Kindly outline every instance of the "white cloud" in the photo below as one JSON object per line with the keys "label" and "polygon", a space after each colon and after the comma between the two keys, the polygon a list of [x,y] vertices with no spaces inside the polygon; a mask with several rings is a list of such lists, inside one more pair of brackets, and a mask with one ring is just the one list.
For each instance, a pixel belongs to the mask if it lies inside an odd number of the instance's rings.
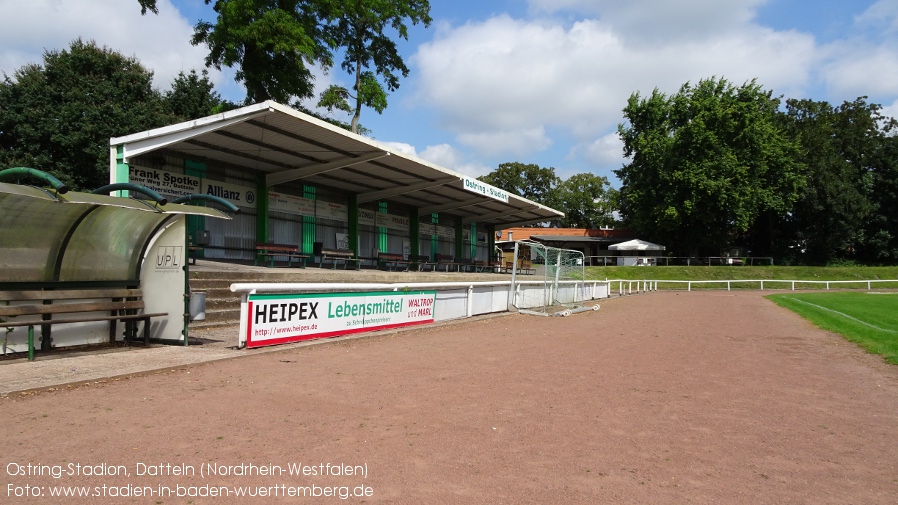
{"label": "white cloud", "polygon": [[898,98],[890,104],[883,104],[882,111],[881,109],[881,114],[886,117],[890,117],[898,120]]}
{"label": "white cloud", "polygon": [[[10,76],[24,65],[43,62],[43,51],[67,50],[74,39],[80,38],[85,41],[93,40],[100,46],[106,46],[128,57],[136,57],[145,68],[154,71],[154,85],[160,89],[167,89],[179,71],[204,68],[205,47],[194,47],[189,42],[192,32],[192,25],[178,13],[168,0],[158,0],[159,14],[141,16],[139,4],[133,0],[31,0],[24,2],[13,0],[0,0],[0,70]],[[210,72],[210,78],[221,81],[220,72]]]}
{"label": "white cloud", "polygon": [[496,156],[504,154],[509,154],[517,156],[523,156],[546,149],[553,143],[542,126],[527,127],[518,129],[513,127],[499,130],[477,131],[466,131],[457,135],[459,142],[467,146],[475,148],[478,152],[488,156]]}
{"label": "white cloud", "polygon": [[824,83],[833,102],[837,104],[844,100],[851,100],[859,96],[884,97],[894,97],[898,92],[898,3],[893,0],[879,0],[854,19],[856,29],[851,38],[834,42],[822,48],[823,60],[819,77]]}
{"label": "white cloud", "polygon": [[855,22],[861,25],[884,26],[887,32],[898,32],[898,3],[893,0],[879,0],[872,5],[866,10],[855,18]]}
{"label": "white cloud", "polygon": [[735,30],[740,30],[750,23],[755,16],[756,9],[770,0],[627,0],[529,0],[530,10],[535,13],[553,14],[565,11],[571,11],[599,19],[610,27],[629,44],[654,43],[658,41],[687,40],[701,40],[714,36],[731,33]]}
{"label": "white cloud", "polygon": [[572,156],[581,156],[589,161],[596,166],[613,166],[618,169],[625,161],[623,154],[623,144],[617,132],[607,134],[592,141],[579,144],[572,149]]}
{"label": "white cloud", "polygon": [[381,144],[392,150],[397,151],[403,154],[414,157],[418,157],[416,150],[414,146],[407,143],[397,142],[378,142]]}
{"label": "white cloud", "polygon": [[463,154],[459,150],[448,144],[439,144],[426,147],[422,152],[420,156],[421,158],[437,165],[463,174],[472,177],[476,177],[487,174],[495,168],[478,163],[466,161]]}
{"label": "white cloud", "polygon": [[442,125],[455,133],[459,143],[476,149],[482,155],[522,155],[546,149],[554,143],[546,129],[559,129],[570,132],[580,143],[603,133],[622,119],[621,111],[631,93],[638,91],[645,95],[657,87],[665,92],[674,92],[684,83],[714,76],[723,77],[738,85],[757,77],[759,84],[780,94],[805,88],[815,56],[812,37],[794,32],[779,32],[746,23],[739,31],[695,40],[682,40],[661,45],[629,44],[611,24],[593,19],[580,20],[567,27],[553,20],[516,20],[504,15],[454,28],[443,26],[433,41],[421,46],[414,58],[420,82],[417,100],[439,110]]}
{"label": "white cloud", "polygon": [[835,101],[835,104],[861,96],[873,96],[894,95],[898,90],[898,47],[874,46],[860,43],[853,45],[836,44],[828,47],[830,58],[822,67],[821,79],[825,82],[829,96],[842,97]]}

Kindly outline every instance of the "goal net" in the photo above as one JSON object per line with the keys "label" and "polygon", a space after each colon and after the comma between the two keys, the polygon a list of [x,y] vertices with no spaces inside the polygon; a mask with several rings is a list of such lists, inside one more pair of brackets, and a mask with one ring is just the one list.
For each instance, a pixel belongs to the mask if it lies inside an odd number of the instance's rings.
{"label": "goal net", "polygon": [[598,305],[584,307],[585,295],[584,281],[585,277],[585,259],[583,253],[579,251],[550,247],[540,243],[519,240],[515,245],[514,263],[512,271],[512,283],[510,295],[511,305],[523,313],[548,316],[553,315],[565,316],[584,310],[598,310]]}

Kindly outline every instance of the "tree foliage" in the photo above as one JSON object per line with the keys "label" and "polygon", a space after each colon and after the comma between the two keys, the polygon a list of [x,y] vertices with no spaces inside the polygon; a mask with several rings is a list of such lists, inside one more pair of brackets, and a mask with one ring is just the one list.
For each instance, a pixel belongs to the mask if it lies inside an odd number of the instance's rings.
{"label": "tree foliage", "polygon": [[491,185],[530,200],[550,207],[554,206],[557,186],[561,183],[561,179],[556,175],[554,168],[542,168],[535,164],[526,164],[518,162],[501,163],[497,169],[477,179]]}
{"label": "tree foliage", "polygon": [[413,24],[421,23],[428,27],[432,20],[429,14],[430,6],[428,0],[373,0],[337,1],[325,1],[324,15],[329,22],[325,30],[333,48],[343,50],[342,69],[354,77],[352,92],[343,86],[332,85],[321,94],[319,106],[352,113],[351,130],[357,133],[357,127],[363,106],[373,108],[380,114],[387,106],[387,94],[377,77],[382,77],[387,89],[392,92],[399,88],[399,76],[407,77],[409,71],[399,53],[395,41],[385,32],[392,29],[401,39],[408,40],[407,20]]}
{"label": "tree foliage", "polygon": [[173,82],[170,90],[164,93],[165,102],[171,112],[182,121],[201,118],[221,112],[224,108],[228,108],[214,89],[214,85],[209,78],[208,72],[203,69],[200,75],[194,69],[188,73],[180,72]]}
{"label": "tree foliage", "polygon": [[[326,69],[332,66],[332,55],[327,43],[320,18],[321,12],[320,0],[215,0],[213,7],[218,16],[215,24],[203,20],[196,24],[191,42],[195,45],[206,44],[209,49],[206,65],[220,70],[223,66],[236,68],[235,80],[243,83],[247,93],[246,103],[258,103],[269,99],[288,104],[292,98],[305,99],[314,96],[314,78],[308,65],[320,65]],[[204,0],[208,5],[213,0]]]}
{"label": "tree foliage", "polygon": [[597,228],[614,224],[613,212],[617,202],[617,192],[611,188],[607,178],[588,173],[575,174],[565,181],[555,175],[555,168],[544,168],[534,164],[511,162],[501,164],[496,170],[478,179],[491,185],[527,199],[564,212],[565,217],[551,225],[576,228]]}
{"label": "tree foliage", "polygon": [[49,172],[75,189],[91,190],[109,182],[109,139],[173,123],[176,118],[167,108],[160,93],[152,88],[152,74],[133,58],[126,57],[108,48],[78,39],[73,42],[68,50],[44,52],[43,65],[29,64],[16,71],[12,77],[6,76],[0,86],[0,166],[27,166]]}
{"label": "tree foliage", "polygon": [[[429,0],[213,0],[203,0],[217,12],[216,22],[200,21],[194,26],[193,45],[206,44],[209,50],[205,65],[212,68],[232,67],[236,69],[235,77],[246,89],[246,103],[256,103],[270,99],[302,108],[301,102],[314,96],[314,77],[309,67],[318,66],[326,73],[332,67],[334,51],[342,51],[341,67],[354,78],[351,90],[334,84],[323,92],[317,105],[332,111],[336,109],[352,114],[349,130],[358,133],[362,107],[370,107],[381,113],[387,106],[387,91],[399,89],[399,76],[406,77],[409,72],[391,35],[408,40],[408,23],[430,25]],[[155,0],[138,0],[142,14],[159,12]]]}
{"label": "tree foliage", "polygon": [[823,264],[847,260],[873,262],[887,261],[896,258],[896,239],[895,188],[898,183],[895,172],[897,158],[893,149],[895,120],[881,116],[879,105],[867,103],[865,96],[833,108],[829,103],[806,100],[788,100],[785,122],[790,132],[802,144],[801,159],[806,168],[803,173],[806,185],[792,212],[783,218],[782,226],[789,234],[791,248],[779,254],[804,263]]}
{"label": "tree foliage", "polygon": [[555,208],[564,212],[565,216],[560,223],[560,227],[595,229],[615,225],[613,213],[616,209],[617,201],[617,192],[611,188],[607,178],[589,173],[580,173],[572,176],[558,185],[554,199]]}
{"label": "tree foliage", "polygon": [[620,209],[626,225],[650,239],[671,245],[682,254],[720,254],[735,238],[748,231],[762,213],[769,211],[780,213],[787,211],[795,200],[802,183],[795,142],[785,135],[777,119],[779,101],[753,81],[737,87],[722,79],[707,79],[694,86],[687,83],[676,94],[669,97],[656,90],[647,98],[632,94],[623,113],[627,123],[620,125],[619,132],[624,144],[624,155],[632,160],[616,172],[621,180]]}

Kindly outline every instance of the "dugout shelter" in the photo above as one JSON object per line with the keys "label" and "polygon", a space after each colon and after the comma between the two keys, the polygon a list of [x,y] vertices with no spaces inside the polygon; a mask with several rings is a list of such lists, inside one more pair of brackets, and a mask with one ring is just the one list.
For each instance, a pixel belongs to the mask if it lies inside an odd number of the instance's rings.
{"label": "dugout shelter", "polygon": [[257,243],[296,244],[314,263],[316,254],[323,249],[349,249],[368,266],[375,265],[378,252],[433,257],[438,254],[471,260],[490,260],[497,230],[560,218],[563,213],[407,154],[375,140],[352,133],[278,103],[269,101],[212,116],[110,140],[110,183],[139,183],[165,196],[177,197],[190,192],[222,197],[241,209],[241,213],[229,222],[192,218],[188,224],[190,235],[208,237],[203,253],[208,259],[254,261]]}
{"label": "dugout shelter", "polygon": [[[188,278],[185,215],[228,220],[228,215],[214,208],[172,203],[148,189],[135,185],[98,188],[94,193],[69,191],[63,184],[48,174],[32,168],[14,167],[0,171],[0,303],[0,329],[7,323],[2,339],[3,352],[22,352],[27,341],[29,354],[33,353],[31,337],[26,340],[26,332],[41,329],[40,348],[45,351],[55,347],[96,344],[123,339],[116,325],[134,319],[113,317],[102,298],[117,299],[140,297],[140,310],[134,303],[122,305],[122,310],[135,308],[135,313],[156,314],[146,335],[154,340],[187,343],[186,301],[188,293]],[[142,195],[141,199],[116,197],[105,194],[115,188],[125,188]],[[142,334],[146,319],[132,329]],[[32,328],[20,324],[36,321]],[[115,294],[121,292],[127,289],[128,297]]]}

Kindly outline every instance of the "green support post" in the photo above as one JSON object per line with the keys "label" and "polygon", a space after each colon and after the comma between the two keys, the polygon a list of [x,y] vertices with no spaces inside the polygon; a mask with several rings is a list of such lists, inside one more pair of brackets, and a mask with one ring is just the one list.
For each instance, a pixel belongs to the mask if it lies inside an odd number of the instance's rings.
{"label": "green support post", "polygon": [[457,217],[454,224],[455,226],[455,251],[454,256],[458,259],[464,258],[463,253],[464,252],[463,245],[463,226],[461,217]]}
{"label": "green support post", "polygon": [[256,241],[260,243],[264,243],[268,242],[268,238],[269,230],[268,226],[269,222],[269,205],[268,192],[265,173],[258,173],[256,180],[256,203],[257,207],[256,224]]}
{"label": "green support post", "polygon": [[[117,183],[124,182],[130,182],[130,169],[128,164],[124,160],[124,153],[122,145],[118,145],[116,153],[116,163],[115,178]],[[129,197],[129,191],[119,191],[117,196],[122,197]]]}
{"label": "green support post", "polygon": [[[314,244],[317,240],[317,231],[316,216],[303,216],[302,225],[302,254],[311,255],[313,252]],[[316,187],[304,184],[303,191],[303,197],[310,200],[316,200]]]}
{"label": "green support post", "polygon": [[409,222],[410,224],[410,242],[411,240],[410,253],[412,256],[416,256],[420,254],[420,217],[417,209],[412,209]]}
{"label": "green support post", "polygon": [[356,194],[350,194],[348,204],[348,224],[349,248],[352,250],[356,257],[360,257],[359,244],[359,208]]}
{"label": "green support post", "polygon": [[35,357],[34,338],[34,326],[29,324],[28,329],[28,361],[34,361]]}

